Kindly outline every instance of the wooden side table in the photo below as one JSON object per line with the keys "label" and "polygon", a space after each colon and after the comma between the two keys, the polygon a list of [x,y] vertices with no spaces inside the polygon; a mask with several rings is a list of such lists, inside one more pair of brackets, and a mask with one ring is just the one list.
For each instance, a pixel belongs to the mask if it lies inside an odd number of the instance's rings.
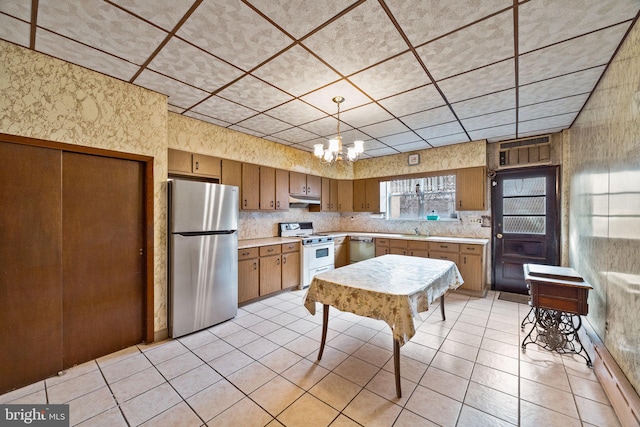
{"label": "wooden side table", "polygon": [[532,264],[523,264],[526,285],[529,290],[531,310],[522,322],[521,327],[523,331],[527,323],[533,323],[532,328],[522,342],[522,348],[524,352],[528,344],[534,343],[548,350],[560,353],[576,353],[586,360],[587,366],[592,367],[592,363],[589,356],[579,339],[578,333],[582,323],[580,316],[588,314],[588,291],[593,288],[572,268]]}

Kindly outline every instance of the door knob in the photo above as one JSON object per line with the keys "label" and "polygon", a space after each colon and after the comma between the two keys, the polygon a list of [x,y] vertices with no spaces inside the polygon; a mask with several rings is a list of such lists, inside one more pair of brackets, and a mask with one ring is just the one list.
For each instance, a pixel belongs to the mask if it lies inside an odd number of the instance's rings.
{"label": "door knob", "polygon": [[503,235],[499,233],[496,235],[497,238],[502,239],[503,237]]}

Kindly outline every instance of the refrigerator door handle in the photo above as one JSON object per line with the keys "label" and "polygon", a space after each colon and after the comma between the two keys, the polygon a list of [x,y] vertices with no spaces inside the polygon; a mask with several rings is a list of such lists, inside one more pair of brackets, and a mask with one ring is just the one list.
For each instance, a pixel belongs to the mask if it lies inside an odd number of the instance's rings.
{"label": "refrigerator door handle", "polygon": [[173,234],[175,234],[187,237],[192,236],[218,235],[227,235],[232,234],[236,232],[236,230],[218,230],[216,231],[207,231],[201,232],[203,231],[195,232],[178,232]]}

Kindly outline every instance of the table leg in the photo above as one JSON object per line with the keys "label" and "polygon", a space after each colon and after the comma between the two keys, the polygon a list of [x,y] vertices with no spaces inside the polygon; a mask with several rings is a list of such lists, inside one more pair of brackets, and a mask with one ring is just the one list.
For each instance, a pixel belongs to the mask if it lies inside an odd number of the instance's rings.
{"label": "table leg", "polygon": [[398,340],[394,339],[394,347],[393,351],[394,363],[395,378],[396,390],[396,394],[398,398],[402,398],[401,394],[400,371],[400,357],[399,350],[400,346]]}
{"label": "table leg", "polygon": [[446,319],[445,313],[444,300],[444,294],[442,294],[440,298],[441,306],[441,312],[442,320],[445,321]]}
{"label": "table leg", "polygon": [[317,360],[321,360],[326,340],[327,331],[328,325],[329,309],[329,305],[324,303],[323,308],[323,325],[321,343]]}

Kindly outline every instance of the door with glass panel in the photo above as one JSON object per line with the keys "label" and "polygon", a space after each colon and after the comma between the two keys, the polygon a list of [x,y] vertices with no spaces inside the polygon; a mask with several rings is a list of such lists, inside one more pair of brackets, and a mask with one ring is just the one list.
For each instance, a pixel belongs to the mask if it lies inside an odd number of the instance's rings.
{"label": "door with glass panel", "polygon": [[530,263],[552,265],[558,265],[559,261],[559,174],[559,167],[554,166],[538,168],[498,171],[492,182],[493,238],[493,282],[495,290],[525,294],[527,290],[524,280],[523,264]]}

